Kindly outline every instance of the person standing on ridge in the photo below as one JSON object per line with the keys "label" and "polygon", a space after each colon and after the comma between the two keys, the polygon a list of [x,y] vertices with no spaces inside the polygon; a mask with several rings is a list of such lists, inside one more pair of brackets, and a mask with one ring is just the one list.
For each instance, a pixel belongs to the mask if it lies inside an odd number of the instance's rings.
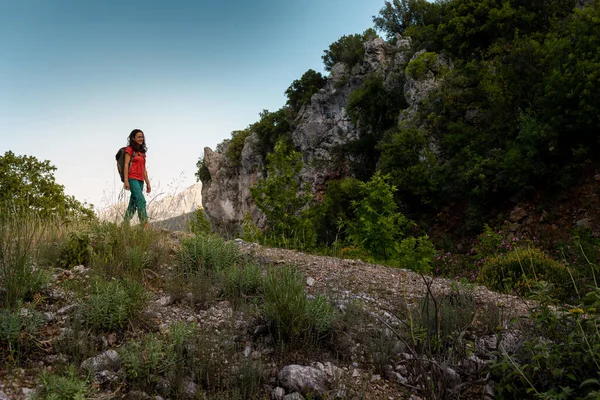
{"label": "person standing on ridge", "polygon": [[130,134],[128,139],[129,143],[125,150],[124,175],[124,188],[131,192],[129,204],[124,217],[125,223],[129,222],[137,210],[139,221],[144,227],[148,227],[148,218],[146,208],[146,201],[143,192],[145,182],[147,194],[151,192],[151,187],[146,168],[146,154],[147,150],[144,133],[139,129],[134,129]]}

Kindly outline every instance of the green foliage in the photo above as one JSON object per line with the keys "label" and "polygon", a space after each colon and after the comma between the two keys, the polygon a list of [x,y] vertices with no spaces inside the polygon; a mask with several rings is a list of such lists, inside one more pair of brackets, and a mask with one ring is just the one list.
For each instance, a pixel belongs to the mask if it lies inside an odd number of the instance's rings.
{"label": "green foliage", "polygon": [[142,309],[148,296],[144,287],[138,281],[122,281],[114,280],[108,281],[97,279],[93,281],[89,290],[90,294],[82,299],[80,307],[80,313],[88,324],[94,329],[98,331],[111,331],[124,329],[129,322],[133,321],[138,314]]}
{"label": "green foliage", "polygon": [[355,89],[350,95],[346,107],[346,111],[351,120],[357,127],[360,132],[359,139],[345,145],[344,151],[348,154],[351,160],[356,160],[354,167],[356,176],[363,181],[369,179],[374,172],[379,155],[378,145],[387,130],[397,125],[399,111],[407,106],[402,93],[402,82],[392,88],[385,87],[381,76],[371,74],[360,87]]}
{"label": "green foliage", "polygon": [[198,234],[193,237],[182,239],[178,256],[178,263],[183,273],[193,273],[198,270],[205,269],[217,272],[231,269],[242,261],[239,249],[235,244],[215,235],[202,234]]}
{"label": "green foliage", "polygon": [[241,156],[244,146],[246,139],[252,132],[249,128],[244,130],[233,131],[231,134],[231,138],[229,141],[225,150],[225,156],[229,162],[229,165],[233,168],[238,169],[241,165]]}
{"label": "green foliage", "polygon": [[189,222],[189,228],[192,233],[197,234],[209,234],[211,229],[210,223],[207,217],[205,211],[201,208],[197,208],[194,212]]}
{"label": "green foliage", "polygon": [[[151,383],[156,383],[159,377],[167,371],[174,362],[174,354],[169,347],[167,343],[156,335],[152,334],[148,334],[140,340],[133,340],[129,342],[119,350],[120,359],[128,379],[135,385],[147,386]],[[174,343],[175,346],[180,343]]]}
{"label": "green foliage", "polygon": [[[550,285],[539,284],[533,289],[532,296],[540,304],[528,317],[530,329],[524,332],[525,340],[518,353],[511,356],[502,351],[492,365],[492,377],[497,383],[497,398],[501,399],[534,397],[558,399],[567,398],[586,399],[597,398],[600,385],[598,371],[600,371],[600,334],[598,330],[600,316],[597,312],[598,301],[590,302],[595,306],[582,305],[574,307],[561,305],[559,301],[550,294],[554,290]],[[589,293],[594,298],[598,299],[598,288],[594,287]]]}
{"label": "green foliage", "polygon": [[32,399],[47,400],[84,400],[90,398],[95,391],[93,387],[87,384],[86,379],[82,379],[78,376],[75,366],[69,366],[64,374],[50,373],[44,370],[40,376],[41,386]]}
{"label": "green foliage", "polygon": [[246,213],[244,216],[244,219],[242,223],[243,234],[242,239],[248,242],[259,243],[263,240],[263,232],[257,225],[250,213]]}
{"label": "green foliage", "polygon": [[249,297],[256,297],[261,291],[263,283],[262,270],[260,265],[249,263],[246,264],[237,264],[228,269],[221,272],[221,282],[225,297],[236,303]]}
{"label": "green foliage", "polygon": [[200,157],[197,163],[196,162],[197,171],[195,174],[197,181],[200,181],[206,184],[206,183],[210,182],[211,178],[210,172],[207,167],[205,161],[203,157]]}
{"label": "green foliage", "polygon": [[89,266],[93,251],[91,244],[91,238],[89,232],[83,231],[78,231],[74,232],[70,232],[67,236],[66,240],[60,245],[60,251],[57,262],[57,265],[62,268],[69,268],[80,265],[85,265]]}
{"label": "green foliage", "polygon": [[367,251],[371,260],[394,260],[398,254],[398,249],[397,245],[400,239],[406,234],[406,230],[413,225],[404,215],[397,211],[398,207],[394,200],[393,193],[397,189],[386,182],[387,177],[377,172],[368,183],[361,183],[359,187],[361,199],[352,203],[355,217],[348,225],[348,239],[356,246]]}
{"label": "green foliage", "polygon": [[388,136],[380,143],[381,156],[379,162],[379,169],[385,174],[389,174],[391,183],[398,188],[398,197],[415,208],[415,209],[425,204],[434,204],[439,201],[438,198],[441,187],[440,176],[440,166],[436,156],[429,147],[427,134],[422,130],[402,127],[398,130],[390,132]]}
{"label": "green foliage", "polygon": [[322,74],[310,69],[306,72],[305,72],[299,80],[294,80],[285,93],[287,97],[287,104],[293,109],[298,110],[301,106],[310,104],[310,101],[313,94],[317,93],[320,89],[324,87],[327,80]]}
{"label": "green foliage", "polygon": [[[3,360],[6,356],[6,360],[21,360],[25,354],[34,349],[38,339],[39,333],[44,324],[44,316],[33,308],[20,308],[22,309],[13,311],[6,309],[0,309],[0,360]],[[6,349],[6,354],[1,350]]]}
{"label": "green foliage", "polygon": [[37,245],[41,241],[48,222],[41,219],[37,213],[15,208],[0,208],[0,289],[0,307],[13,308],[25,301],[30,300],[33,295],[43,289],[49,280],[47,274],[36,265],[37,259]]}
{"label": "green foliage", "polygon": [[435,52],[423,52],[414,59],[409,62],[406,68],[406,74],[410,77],[416,80],[420,80],[427,77],[427,73],[435,69],[435,66],[437,62],[438,56]]}
{"label": "green foliage", "polygon": [[343,226],[347,225],[354,217],[352,210],[353,201],[357,201],[361,198],[360,189],[361,182],[353,178],[346,178],[342,180],[333,180],[328,182],[327,190],[321,202],[313,206],[314,217],[317,234],[317,243],[328,246],[335,242],[342,242],[346,241],[346,232]]}
{"label": "green foliage", "polygon": [[64,193],[64,187],[55,182],[54,172],[56,168],[47,160],[43,162],[32,156],[16,156],[12,151],[7,151],[0,159],[0,208],[11,207],[18,209],[27,209],[37,212],[42,218],[53,215],[64,216],[94,218],[94,214],[90,206],[79,202],[73,196],[69,196]]}
{"label": "green foliage", "polygon": [[[175,323],[170,326],[169,330],[161,334],[148,334],[137,340],[132,340],[119,349],[121,360],[130,388],[143,390],[149,393],[155,391],[157,382],[162,378],[168,379],[171,384],[170,397],[179,398],[186,396],[185,382],[192,381],[197,384],[209,398],[259,398],[263,381],[260,365],[250,360],[242,360],[233,343],[225,339],[221,333],[208,330],[200,330],[195,324]],[[238,397],[243,393],[247,397]]]}
{"label": "green foliage", "polygon": [[351,68],[363,60],[365,50],[364,43],[377,37],[376,31],[370,28],[361,34],[345,35],[330,45],[328,49],[324,51],[324,53],[322,57],[326,71],[331,71],[334,65],[341,62]]}
{"label": "green foliage", "polygon": [[300,248],[309,248],[313,246],[315,241],[315,235],[314,228],[308,216],[308,207],[312,197],[309,184],[300,187],[299,176],[303,166],[301,154],[289,148],[284,143],[280,142],[275,146],[274,152],[268,155],[267,160],[268,177],[258,181],[250,190],[252,197],[260,211],[265,214],[270,236],[275,237],[281,237],[295,241]]}
{"label": "green foliage", "polygon": [[281,142],[291,145],[291,135],[292,129],[289,120],[290,119],[289,112],[286,108],[282,108],[274,113],[264,109],[260,114],[260,120],[249,127],[248,130],[253,133],[256,133],[258,137],[258,143],[256,143],[254,149],[262,156],[263,160],[267,160],[267,155],[275,150],[276,143]]}
{"label": "green foliage", "polygon": [[541,250],[531,247],[520,247],[516,246],[509,253],[501,253],[484,259],[478,278],[480,282],[494,290],[509,292],[515,291],[521,294],[529,292],[535,282],[544,281],[550,282],[561,291],[562,296],[572,284],[567,269],[560,263],[554,260]]}
{"label": "green foliage", "polygon": [[262,311],[263,316],[271,325],[275,337],[278,341],[289,342],[305,338],[314,333],[318,335],[326,333],[330,328],[336,316],[333,308],[325,298],[319,297],[309,300],[304,292],[304,281],[295,269],[287,265],[277,269],[270,268],[265,279],[263,292],[264,300]]}
{"label": "green foliage", "polygon": [[391,1],[385,1],[385,5],[380,11],[378,15],[373,17],[373,21],[376,28],[384,32],[389,40],[395,40],[397,34],[410,37],[413,39],[416,48],[426,48],[437,47],[436,34],[437,27],[445,14],[445,10],[448,2],[442,1],[431,2],[426,0],[393,0]]}
{"label": "green foliage", "polygon": [[151,270],[158,267],[165,256],[165,252],[162,244],[164,239],[160,235],[160,231],[151,229],[143,229],[125,224],[118,225],[113,223],[104,222],[90,225],[89,229],[92,249],[91,265],[97,271],[109,278],[118,277],[143,278],[147,270]]}
{"label": "green foliage", "polygon": [[397,266],[419,272],[426,273],[430,272],[432,262],[436,252],[434,247],[426,234],[425,236],[415,237],[409,237],[402,240],[398,246],[398,255],[394,262]]}

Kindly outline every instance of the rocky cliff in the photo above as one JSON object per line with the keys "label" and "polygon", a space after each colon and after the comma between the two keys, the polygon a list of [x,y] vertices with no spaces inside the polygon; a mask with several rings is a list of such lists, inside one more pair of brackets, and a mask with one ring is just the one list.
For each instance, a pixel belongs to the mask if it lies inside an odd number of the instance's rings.
{"label": "rocky cliff", "polygon": [[[340,62],[333,67],[324,87],[312,96],[310,103],[301,108],[292,123],[292,138],[295,149],[303,154],[304,168],[301,174],[301,181],[310,182],[317,198],[323,193],[329,180],[351,175],[348,164],[335,159],[335,148],[360,138],[360,132],[347,115],[346,108],[350,94],[362,85],[366,78],[374,74],[381,76],[386,89],[391,90],[401,85],[408,108],[399,113],[398,120],[410,121],[420,101],[438,84],[435,74],[435,68],[431,68],[417,80],[405,75],[405,68],[412,59],[421,53],[414,49],[410,38],[399,37],[394,46],[379,38],[365,43],[365,54],[362,62],[350,68]],[[244,215],[250,213],[261,226],[262,220],[252,201],[249,189],[262,175],[264,168],[262,159],[254,150],[259,137],[254,133],[246,138],[239,168],[231,168],[225,155],[229,140],[218,145],[214,151],[208,147],[204,149],[204,162],[210,174],[210,180],[203,181],[202,195],[203,205],[214,229],[229,236],[239,232]],[[445,62],[439,58],[438,63]]]}

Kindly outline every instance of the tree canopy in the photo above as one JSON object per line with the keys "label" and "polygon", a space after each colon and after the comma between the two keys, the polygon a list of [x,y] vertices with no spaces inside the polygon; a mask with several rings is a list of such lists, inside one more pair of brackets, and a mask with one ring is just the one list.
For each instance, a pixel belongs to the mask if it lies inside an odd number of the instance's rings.
{"label": "tree canopy", "polygon": [[17,156],[11,151],[7,151],[0,159],[0,208],[14,208],[18,210],[23,208],[37,212],[44,217],[54,215],[61,216],[94,217],[93,212],[90,207],[79,202],[75,198],[64,193],[64,187],[55,182],[54,172],[56,168],[48,160],[40,161],[34,156]]}

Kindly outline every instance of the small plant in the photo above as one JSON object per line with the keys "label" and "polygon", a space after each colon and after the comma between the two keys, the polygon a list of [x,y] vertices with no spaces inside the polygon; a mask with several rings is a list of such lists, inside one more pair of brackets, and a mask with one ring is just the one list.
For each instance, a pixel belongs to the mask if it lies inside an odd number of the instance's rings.
{"label": "small plant", "polygon": [[521,294],[528,293],[535,282],[544,281],[551,282],[563,296],[571,289],[572,283],[567,270],[562,264],[552,259],[541,250],[530,247],[515,247],[512,251],[485,258],[478,276],[478,281],[492,289],[507,292],[515,291]]}
{"label": "small plant", "polygon": [[105,331],[120,330],[137,315],[142,308],[146,300],[147,296],[145,289],[139,282],[133,281],[119,281],[115,280],[109,281],[98,279],[92,282],[90,295],[83,298],[80,311],[82,315],[89,325],[93,328],[100,331]]}
{"label": "small plant", "polygon": [[179,253],[179,264],[183,272],[192,272],[204,268],[217,272],[231,268],[232,266],[241,261],[241,256],[238,248],[234,243],[228,242],[222,238],[215,235],[205,235],[197,235],[191,238],[187,238],[182,241]]}
{"label": "small plant", "polygon": [[189,228],[192,233],[197,234],[209,234],[211,230],[210,223],[206,215],[204,210],[201,208],[197,208],[194,212],[192,217],[189,222]]}
{"label": "small plant", "polygon": [[105,222],[91,225],[91,245],[93,249],[93,254],[90,265],[96,270],[101,272],[107,278],[121,278],[125,277],[137,279],[143,278],[145,270],[151,270],[161,263],[161,259],[165,254],[162,244],[162,238],[157,230],[151,229],[142,229],[125,224],[121,225]]}
{"label": "small plant", "polygon": [[57,263],[60,268],[70,268],[79,265],[89,265],[93,251],[91,244],[91,240],[90,233],[85,231],[75,231],[68,234],[65,240],[60,247],[60,251]]}
{"label": "small plant", "polygon": [[428,72],[436,69],[435,65],[437,61],[438,55],[432,52],[424,52],[419,54],[415,59],[409,62],[406,68],[406,74],[410,77],[414,79],[418,80],[426,78]]}
{"label": "small plant", "polygon": [[[44,324],[43,316],[38,312],[33,309],[27,308],[22,308],[19,310],[13,311],[0,309],[0,349],[6,348],[7,352],[6,355],[9,360],[19,360],[26,353],[34,347],[40,330]],[[0,361],[3,357],[2,350],[0,352]]]}
{"label": "small plant", "polygon": [[308,299],[304,291],[304,283],[301,276],[292,268],[287,265],[279,269],[270,268],[266,275],[264,286],[264,301],[262,312],[266,320],[271,323],[275,338],[279,341],[287,342],[296,339],[309,336],[314,333],[323,334],[329,330],[336,316],[334,309],[324,297],[318,297],[312,300]]}
{"label": "small plant", "polygon": [[41,385],[40,389],[36,392],[32,399],[37,400],[81,400],[88,399],[94,392],[94,388],[87,384],[85,380],[78,377],[74,366],[69,366],[64,374],[47,373],[47,371],[43,371],[40,377]]}
{"label": "small plant", "polygon": [[264,237],[262,229],[259,228],[253,219],[251,213],[245,213],[242,225],[243,233],[243,240],[250,242],[257,243],[261,243]]}
{"label": "small plant", "polygon": [[263,278],[262,277],[262,268],[256,264],[244,264],[240,263],[235,265],[231,268],[221,272],[221,279],[223,290],[225,297],[233,301],[234,304],[248,296],[257,296],[261,290]]}
{"label": "small plant", "polygon": [[23,302],[29,300],[47,284],[48,276],[36,266],[37,256],[37,245],[45,230],[45,222],[34,213],[27,211],[0,209],[0,307],[13,309]]}
{"label": "small plant", "polygon": [[533,287],[531,295],[539,304],[528,317],[529,323],[524,342],[516,354],[507,354],[504,350],[500,352],[491,369],[493,378],[497,383],[497,395],[500,399],[530,397],[560,399],[567,398],[588,399],[597,398],[600,385],[600,334],[598,330],[600,316],[597,312],[597,307],[600,303],[600,289],[594,287],[584,298],[584,303],[577,306],[569,306],[561,305],[558,299],[552,295],[553,289],[549,284],[539,283]]}
{"label": "small plant", "polygon": [[132,340],[119,349],[119,353],[122,365],[128,379],[134,387],[139,387],[143,389],[153,388],[159,377],[169,370],[173,364],[174,360],[174,354],[169,351],[169,347],[166,342],[158,336],[153,334],[148,334],[140,340]]}

